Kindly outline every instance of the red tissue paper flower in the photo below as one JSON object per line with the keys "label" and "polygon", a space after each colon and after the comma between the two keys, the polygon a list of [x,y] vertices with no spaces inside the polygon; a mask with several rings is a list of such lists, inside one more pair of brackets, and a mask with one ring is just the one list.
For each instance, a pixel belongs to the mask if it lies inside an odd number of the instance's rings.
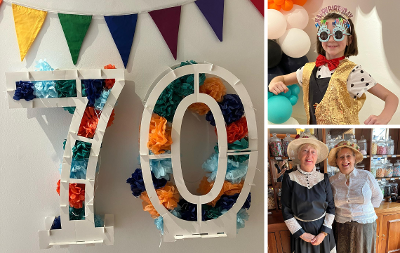
{"label": "red tissue paper flower", "polygon": [[[105,81],[105,85],[106,89],[111,89],[113,86],[115,82],[115,79],[106,79]],[[104,69],[116,69],[115,65],[107,64],[109,65],[104,66]]]}
{"label": "red tissue paper flower", "polygon": [[85,184],[70,184],[69,191],[69,202],[70,206],[74,208],[79,209],[83,207],[83,203],[85,199]]}
{"label": "red tissue paper flower", "polygon": [[[232,143],[245,137],[246,135],[247,137],[248,131],[247,122],[245,117],[243,117],[238,120],[234,122],[233,122],[226,127],[228,143]],[[217,135],[217,130],[215,127],[215,132]]]}
{"label": "red tissue paper flower", "polygon": [[81,123],[79,127],[78,135],[81,136],[88,138],[93,138],[94,135],[98,124],[99,116],[100,118],[101,111],[94,109],[94,107],[87,107],[85,110]]}
{"label": "red tissue paper flower", "polygon": [[57,185],[56,192],[57,190],[58,195],[60,195],[60,180],[58,180]]}

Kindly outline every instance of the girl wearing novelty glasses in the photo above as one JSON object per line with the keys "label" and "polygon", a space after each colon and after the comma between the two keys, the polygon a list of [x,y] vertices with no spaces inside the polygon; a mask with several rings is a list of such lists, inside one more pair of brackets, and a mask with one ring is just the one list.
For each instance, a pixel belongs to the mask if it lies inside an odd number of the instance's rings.
{"label": "girl wearing novelty glasses", "polygon": [[377,82],[360,66],[348,60],[348,56],[356,56],[358,53],[356,33],[351,18],[353,15],[345,8],[335,5],[324,8],[315,18],[316,26],[318,30],[317,37],[317,49],[318,55],[316,62],[308,63],[293,73],[273,78],[269,85],[269,91],[275,94],[288,91],[287,86],[297,83],[303,87],[303,100],[308,124],[360,124],[358,114],[364,103],[366,98],[365,90],[376,96],[386,103],[380,115],[371,115],[364,122],[364,124],[386,124],[390,121],[398,106],[398,97]]}

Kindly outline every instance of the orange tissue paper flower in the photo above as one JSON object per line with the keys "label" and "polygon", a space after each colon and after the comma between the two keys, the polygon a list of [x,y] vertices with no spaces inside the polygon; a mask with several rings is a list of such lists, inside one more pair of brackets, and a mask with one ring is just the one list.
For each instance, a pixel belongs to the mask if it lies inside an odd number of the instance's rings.
{"label": "orange tissue paper flower", "polygon": [[79,125],[78,135],[81,136],[88,138],[93,138],[94,135],[97,127],[99,118],[101,113],[102,112],[93,108],[95,107],[86,107],[80,126]]}
{"label": "orange tissue paper flower", "polygon": [[147,147],[155,154],[161,154],[165,152],[166,150],[170,150],[172,142],[171,133],[171,127],[167,125],[167,120],[163,117],[160,116],[156,114],[153,114],[151,119],[149,133],[149,140],[147,144]]}
{"label": "orange tissue paper flower", "polygon": [[[217,102],[221,102],[223,100],[223,96],[226,95],[226,88],[220,79],[216,77],[212,77],[205,79],[204,84],[200,86],[199,91],[201,92],[199,93],[204,93],[209,95],[214,98]],[[189,105],[189,109],[199,114],[199,115],[203,115],[207,114],[210,110],[208,106],[206,104],[202,103],[195,103],[190,106]]]}
{"label": "orange tissue paper flower", "polygon": [[[106,89],[111,89],[113,86],[115,82],[115,79],[106,79],[105,81],[105,85]],[[116,69],[115,65],[107,64],[109,65],[104,66],[104,69]]]}
{"label": "orange tissue paper flower", "polygon": [[85,184],[70,184],[69,189],[69,202],[70,206],[74,208],[79,209],[83,207],[83,203],[85,199]]}
{"label": "orange tissue paper flower", "polygon": [[60,195],[60,180],[58,180],[57,185],[56,192],[57,190],[58,195]]}
{"label": "orange tissue paper flower", "polygon": [[[213,205],[212,206],[214,207],[222,195],[229,195],[229,196],[233,195],[237,193],[240,193],[243,187],[244,181],[239,182],[241,183],[236,184],[232,184],[232,183],[228,181],[224,181],[223,187],[218,195],[214,200],[207,204]],[[197,190],[200,194],[204,195],[208,193],[212,188],[214,184],[214,182],[208,182],[207,177],[204,177],[200,183],[198,190]]]}
{"label": "orange tissue paper flower", "polygon": [[[170,210],[172,210],[176,207],[180,197],[179,193],[175,186],[171,184],[168,182],[165,186],[161,188],[156,190],[160,203],[161,204],[166,208]],[[143,210],[148,212],[150,213],[152,218],[156,219],[159,215],[159,214],[154,207],[151,202],[146,191],[145,191],[141,193],[140,198],[144,201],[142,202]]]}

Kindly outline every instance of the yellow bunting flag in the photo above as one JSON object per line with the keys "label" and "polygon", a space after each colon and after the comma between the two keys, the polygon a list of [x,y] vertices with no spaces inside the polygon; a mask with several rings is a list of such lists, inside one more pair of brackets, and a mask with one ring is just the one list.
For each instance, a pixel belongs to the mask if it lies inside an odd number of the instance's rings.
{"label": "yellow bunting flag", "polygon": [[12,4],[13,13],[16,33],[20,52],[21,60],[22,61],[27,53],[32,44],[37,36],[45,20],[47,13],[46,11],[37,10],[22,6],[16,5],[17,4]]}

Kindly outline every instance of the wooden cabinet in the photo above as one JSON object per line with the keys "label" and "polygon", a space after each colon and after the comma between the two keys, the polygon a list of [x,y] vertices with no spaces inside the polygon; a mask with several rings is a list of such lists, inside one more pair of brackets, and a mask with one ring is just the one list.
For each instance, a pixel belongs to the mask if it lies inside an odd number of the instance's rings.
{"label": "wooden cabinet", "polygon": [[273,211],[272,214],[268,215],[268,253],[291,253],[290,240],[290,232],[287,228],[286,225],[283,221],[282,215],[280,211]]}
{"label": "wooden cabinet", "polygon": [[391,203],[383,202],[380,207],[376,209],[378,217],[377,224],[377,253],[384,253],[388,252],[392,253],[396,252],[400,252],[400,203]]}

